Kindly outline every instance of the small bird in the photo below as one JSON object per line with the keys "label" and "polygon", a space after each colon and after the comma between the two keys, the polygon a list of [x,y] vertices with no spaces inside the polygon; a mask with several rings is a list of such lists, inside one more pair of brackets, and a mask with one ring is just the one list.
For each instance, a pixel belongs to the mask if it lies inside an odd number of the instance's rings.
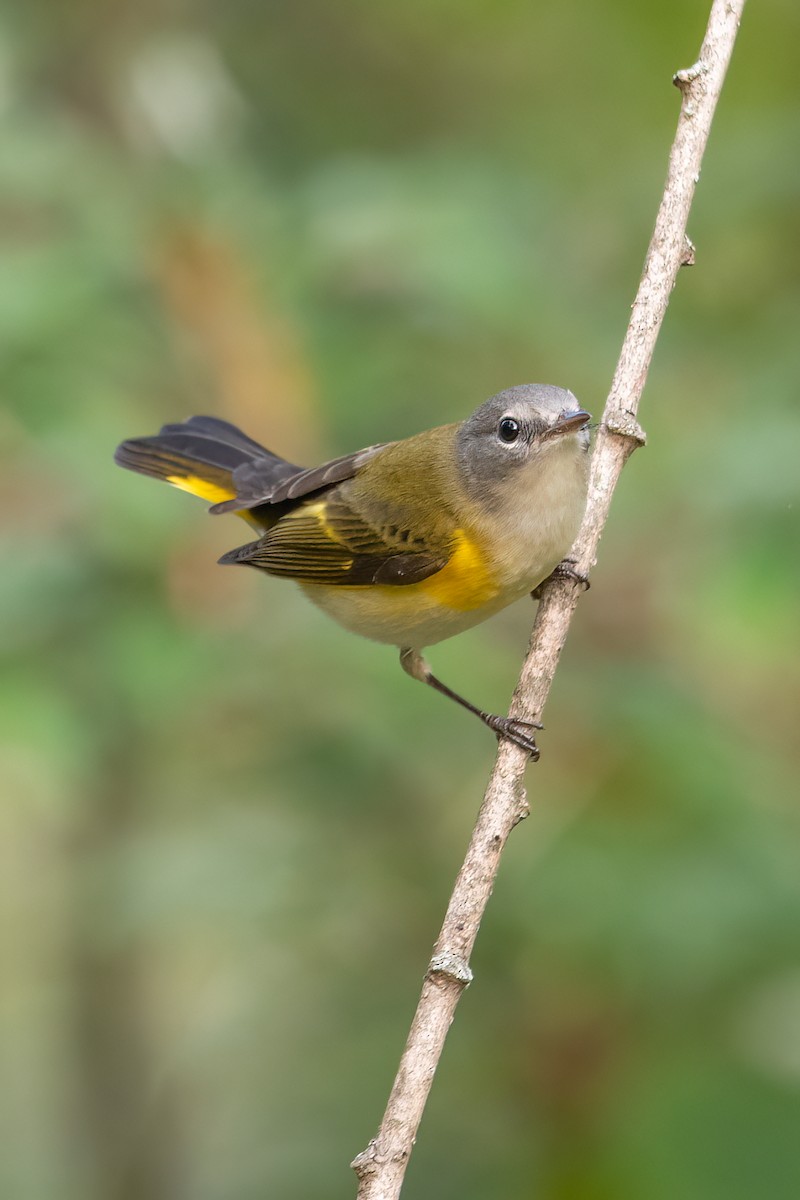
{"label": "small bird", "polygon": [[434,428],[403,440],[375,445],[308,470],[287,462],[223,420],[203,415],[163,427],[158,435],[124,441],[114,454],[118,465],[165,481],[211,502],[211,513],[236,512],[260,533],[257,539],[223,555],[219,563],[248,565],[295,581],[309,598],[348,630],[399,647],[402,669],[474,713],[489,728],[538,758],[533,723],[484,712],[439,681],[422,655],[422,649],[472,627],[535,589],[565,557],[577,533],[587,501],[589,418],[570,391],[549,385],[529,384],[509,388],[488,399],[467,420]]}

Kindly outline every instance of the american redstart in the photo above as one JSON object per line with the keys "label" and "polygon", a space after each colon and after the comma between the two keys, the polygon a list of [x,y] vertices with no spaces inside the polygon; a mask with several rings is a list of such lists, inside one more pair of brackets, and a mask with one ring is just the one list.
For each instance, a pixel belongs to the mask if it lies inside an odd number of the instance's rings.
{"label": "american redstart", "polygon": [[308,470],[290,463],[256,443],[227,421],[203,416],[164,426],[157,436],[122,442],[114,457],[121,466],[159,478],[211,502],[211,513],[236,512],[259,531],[259,538],[224,555],[219,562],[245,564],[296,581],[311,600],[347,628],[366,637],[398,646],[403,669],[475,713],[490,729],[538,757],[531,723],[486,713],[446,687],[432,673],[420,650],[477,624],[534,589],[555,569],[573,543],[586,505],[590,414],[582,410],[570,391],[547,385],[523,385],[502,391],[485,402],[464,422],[441,426],[403,440],[375,445]]}

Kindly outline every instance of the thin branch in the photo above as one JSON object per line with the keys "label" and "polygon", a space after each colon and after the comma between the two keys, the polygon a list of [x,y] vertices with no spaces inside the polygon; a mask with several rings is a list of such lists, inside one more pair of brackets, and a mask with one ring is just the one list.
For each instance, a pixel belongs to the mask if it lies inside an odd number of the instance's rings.
{"label": "thin branch", "polygon": [[[578,573],[587,575],[596,561],[597,548],[620,472],[630,454],[646,439],[635,418],[658,335],[680,267],[693,262],[694,248],[686,237],[686,225],[714,112],[731,56],[745,0],[714,0],[698,62],[673,77],[682,94],[681,112],[670,155],[667,179],[632,313],[593,452],[586,514],[572,553]],[[423,985],[421,996],[378,1134],[352,1164],[359,1180],[358,1200],[394,1200],[398,1197],[432,1081],[458,1000],[471,978],[469,959],[494,882],[502,850],[512,828],[529,813],[523,779],[528,757],[511,743],[502,741],[465,858],[458,876]],[[581,589],[579,583],[563,576],[554,578],[543,590],[527,654],[513,700],[512,714],[527,719],[541,716]]]}

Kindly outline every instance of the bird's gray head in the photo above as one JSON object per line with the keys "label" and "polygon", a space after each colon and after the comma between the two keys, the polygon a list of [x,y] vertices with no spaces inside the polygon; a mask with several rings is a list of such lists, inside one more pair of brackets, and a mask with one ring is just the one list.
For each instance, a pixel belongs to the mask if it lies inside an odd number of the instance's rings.
{"label": "bird's gray head", "polygon": [[456,454],[465,484],[470,491],[478,491],[488,500],[499,484],[512,480],[526,464],[543,466],[554,457],[562,458],[565,453],[576,459],[584,459],[589,443],[588,423],[591,415],[581,409],[574,395],[568,390],[548,385],[528,384],[509,388],[490,398],[460,425],[456,438]]}

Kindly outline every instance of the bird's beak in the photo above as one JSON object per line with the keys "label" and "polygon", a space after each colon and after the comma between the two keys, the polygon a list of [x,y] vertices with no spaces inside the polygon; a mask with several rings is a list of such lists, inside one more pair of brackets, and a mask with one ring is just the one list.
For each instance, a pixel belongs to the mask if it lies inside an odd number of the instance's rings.
{"label": "bird's beak", "polygon": [[545,436],[549,438],[577,432],[585,426],[591,419],[591,414],[584,410],[578,410],[573,412],[563,413],[547,431]]}

